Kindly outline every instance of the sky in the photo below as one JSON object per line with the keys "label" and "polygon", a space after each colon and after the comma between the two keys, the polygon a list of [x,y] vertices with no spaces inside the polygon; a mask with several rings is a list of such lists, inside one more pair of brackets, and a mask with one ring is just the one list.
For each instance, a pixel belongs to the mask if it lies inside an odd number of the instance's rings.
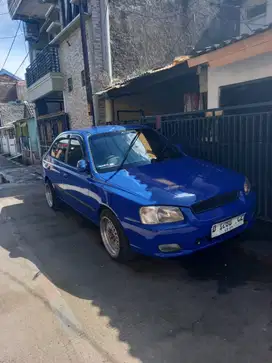
{"label": "sky", "polygon": [[[18,27],[19,21],[12,21],[9,14],[0,15],[0,70],[2,67],[9,50],[13,40],[12,38],[6,39],[1,38],[8,37],[13,37],[15,34]],[[8,59],[4,67],[7,70],[12,73],[15,73],[25,57],[27,53],[28,49],[27,43],[25,42],[23,32],[23,23],[21,23],[19,31],[10,54]],[[25,70],[29,63],[28,57],[16,75],[24,80],[25,77]],[[8,13],[7,0],[0,0],[0,14]]]}

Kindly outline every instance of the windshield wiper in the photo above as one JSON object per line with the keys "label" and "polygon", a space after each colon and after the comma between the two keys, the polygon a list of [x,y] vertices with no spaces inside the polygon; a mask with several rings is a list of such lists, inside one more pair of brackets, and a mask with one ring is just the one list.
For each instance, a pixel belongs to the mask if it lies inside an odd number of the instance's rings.
{"label": "windshield wiper", "polygon": [[131,142],[121,163],[117,169],[107,180],[107,182],[111,179],[123,168],[124,164],[125,163],[132,148],[138,139],[140,135],[141,130],[139,130]]}

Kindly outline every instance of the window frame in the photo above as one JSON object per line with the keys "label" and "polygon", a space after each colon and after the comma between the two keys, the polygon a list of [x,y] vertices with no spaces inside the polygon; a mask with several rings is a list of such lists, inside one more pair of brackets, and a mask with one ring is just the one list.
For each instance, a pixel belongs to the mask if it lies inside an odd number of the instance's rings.
{"label": "window frame", "polygon": [[84,146],[84,141],[82,137],[80,135],[76,134],[70,134],[69,140],[68,151],[67,149],[66,165],[74,169],[77,169],[77,167],[69,164],[68,161],[68,155],[71,144],[71,140],[73,139],[79,141],[82,153],[83,158],[82,159],[82,160],[86,160],[86,154]]}
{"label": "window frame", "polygon": [[[254,5],[246,8],[246,19],[249,21],[251,21],[260,17],[266,16],[267,14],[267,1],[262,2],[264,3]],[[254,11],[255,9],[263,7],[265,7],[264,12],[260,13],[256,15],[251,16],[250,13]]]}
{"label": "window frame", "polygon": [[[68,151],[70,143],[70,136],[69,134],[67,135],[61,135],[56,139],[53,142],[48,152],[50,157],[55,160],[63,164],[68,165],[67,162]],[[65,156],[64,161],[61,160],[51,155],[52,150],[55,143],[61,141],[59,140],[66,139],[68,140],[68,147],[65,153]]]}
{"label": "window frame", "polygon": [[[87,146],[90,156],[90,163],[92,168],[95,173],[100,174],[106,173],[109,171],[101,172],[101,171],[97,169],[93,156],[93,154],[91,144],[91,139],[96,136],[103,137],[103,135],[118,134],[119,134],[123,132],[127,132],[136,131],[136,132],[143,129],[150,129],[154,131],[156,133],[163,139],[164,139],[166,144],[169,142],[169,139],[165,136],[160,133],[156,130],[152,128],[146,127],[142,127],[144,128],[138,127],[140,128],[134,127],[136,128],[128,128],[124,130],[122,130],[110,131],[97,134],[90,134],[87,139]],[[175,146],[175,144],[171,142],[169,144]],[[182,151],[181,153],[180,151],[181,155],[185,155]],[[115,170],[111,171],[114,172],[114,171]]]}

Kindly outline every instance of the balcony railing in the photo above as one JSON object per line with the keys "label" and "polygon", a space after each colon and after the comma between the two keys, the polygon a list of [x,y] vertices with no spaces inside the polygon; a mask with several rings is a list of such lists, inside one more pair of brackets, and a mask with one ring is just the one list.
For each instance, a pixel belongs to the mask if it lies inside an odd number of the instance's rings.
{"label": "balcony railing", "polygon": [[7,0],[7,2],[9,13],[12,19],[16,20],[37,19],[44,19],[45,15],[49,8],[52,4],[45,2],[44,2],[37,0]]}
{"label": "balcony railing", "polygon": [[34,61],[27,67],[26,72],[26,82],[28,88],[44,76],[49,73],[53,73],[60,72],[60,67],[57,47],[52,46],[48,46],[42,50],[38,55]]}

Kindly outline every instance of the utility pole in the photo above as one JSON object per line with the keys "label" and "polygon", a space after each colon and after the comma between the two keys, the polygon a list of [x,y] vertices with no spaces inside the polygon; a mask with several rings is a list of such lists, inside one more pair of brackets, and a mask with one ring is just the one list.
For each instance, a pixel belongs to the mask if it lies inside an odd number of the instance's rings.
{"label": "utility pole", "polygon": [[91,117],[91,121],[94,126],[96,126],[96,121],[94,111],[93,97],[92,84],[90,76],[90,72],[89,59],[87,42],[86,33],[85,16],[86,0],[71,0],[72,3],[78,3],[79,6],[80,22],[81,33],[82,49],[84,65],[85,80],[86,86],[86,93],[87,97],[88,109],[89,112]]}

